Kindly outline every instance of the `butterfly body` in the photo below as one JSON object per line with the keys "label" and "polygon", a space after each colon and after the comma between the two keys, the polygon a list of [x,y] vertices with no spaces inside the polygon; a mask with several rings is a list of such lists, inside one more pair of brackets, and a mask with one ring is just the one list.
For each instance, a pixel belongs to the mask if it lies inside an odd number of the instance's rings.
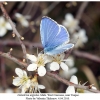
{"label": "butterfly body", "polygon": [[49,55],[59,54],[66,51],[67,50],[68,50],[74,46],[74,44],[70,43],[68,45],[69,40],[69,36],[68,32],[64,26],[60,25],[52,19],[48,17],[46,17],[44,16],[41,21],[40,27],[41,41],[44,48],[44,53],[48,54]]}

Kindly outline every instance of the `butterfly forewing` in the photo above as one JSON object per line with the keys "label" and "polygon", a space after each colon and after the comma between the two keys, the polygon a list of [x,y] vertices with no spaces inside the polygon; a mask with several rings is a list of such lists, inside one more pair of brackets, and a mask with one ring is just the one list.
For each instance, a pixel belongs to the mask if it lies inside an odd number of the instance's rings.
{"label": "butterfly forewing", "polygon": [[40,28],[41,39],[43,47],[45,48],[49,47],[51,42],[53,39],[54,36],[55,38],[55,34],[56,36],[59,31],[59,25],[55,23],[57,22],[54,22],[54,21],[47,17],[43,17],[41,21]]}

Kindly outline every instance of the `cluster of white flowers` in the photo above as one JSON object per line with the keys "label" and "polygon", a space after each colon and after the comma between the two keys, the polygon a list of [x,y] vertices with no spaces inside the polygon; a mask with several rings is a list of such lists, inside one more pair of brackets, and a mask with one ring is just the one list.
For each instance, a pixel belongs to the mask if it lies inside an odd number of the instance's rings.
{"label": "cluster of white flowers", "polygon": [[76,19],[74,17],[71,13],[67,13],[65,16],[65,19],[62,23],[68,30],[71,35],[72,33],[72,37],[74,41],[78,40],[77,41],[75,45],[75,48],[78,48],[83,46],[85,42],[86,43],[88,40],[88,38],[87,38],[85,29],[81,29],[79,25],[79,21]]}
{"label": "cluster of white flowers", "polygon": [[27,19],[30,19],[30,16],[23,16],[22,14],[18,13],[16,13],[15,16],[19,22],[20,22],[22,26],[27,27],[29,26],[29,23]]}
{"label": "cluster of white flowers", "polygon": [[15,72],[18,76],[19,77],[14,77],[13,82],[12,84],[16,86],[20,86],[18,87],[21,88],[21,92],[24,93],[28,91],[29,91],[29,93],[33,92],[32,93],[40,92],[40,89],[45,89],[45,86],[41,85],[39,85],[37,80],[37,76],[35,74],[34,78],[30,79],[27,75],[26,71],[24,70],[19,69],[21,68],[17,68],[16,67]]}
{"label": "cluster of white flowers", "polygon": [[33,63],[28,65],[30,66],[27,67],[28,72],[29,71],[33,71],[37,70],[37,71],[39,75],[39,76],[43,76],[47,73],[46,72],[45,64],[50,63],[50,67],[49,65],[51,71],[55,71],[60,69],[60,66],[64,71],[68,71],[68,67],[67,64],[63,63],[67,61],[68,60],[64,59],[65,55],[63,52],[62,54],[58,54],[58,55],[51,56],[44,54],[39,54],[37,58],[35,55],[26,54],[28,55],[26,55],[28,59]]}
{"label": "cluster of white flowers", "polygon": [[21,88],[22,93],[24,93],[28,91],[30,93],[36,92],[40,92],[39,88],[40,89],[44,89],[45,87],[42,85],[38,85],[37,76],[37,74],[42,77],[43,76],[46,74],[46,69],[45,67],[48,62],[49,64],[50,71],[56,71],[60,69],[60,68],[67,73],[68,71],[68,67],[66,63],[67,61],[68,60],[64,59],[65,55],[64,53],[56,55],[51,56],[44,54],[40,54],[42,53],[38,54],[38,57],[37,57],[34,55],[26,54],[26,57],[30,60],[31,64],[28,65],[27,70],[30,71],[35,71],[36,73],[34,77],[35,78],[30,79],[27,75],[26,71],[22,70],[18,68],[15,69],[15,73],[19,76],[18,77],[14,77],[13,81],[13,85],[17,86],[21,86],[18,88]]}
{"label": "cluster of white flowers", "polygon": [[3,16],[0,16],[0,37],[3,37],[7,32],[7,30],[12,30],[12,28],[10,24],[8,24],[10,23],[6,21]]}
{"label": "cluster of white flowers", "polygon": [[79,26],[79,21],[73,17],[74,16],[70,13],[68,13],[65,15],[65,19],[62,24],[67,28],[70,33],[72,33],[79,28],[78,24]]}
{"label": "cluster of white flowers", "polygon": [[87,36],[86,35],[86,31],[84,29],[80,29],[79,31],[74,33],[73,36],[74,39],[78,39],[75,45],[75,48],[82,47],[84,46],[84,42],[85,44],[88,40]]}
{"label": "cluster of white flowers", "polygon": [[38,76],[44,76],[46,74],[46,70],[45,67],[44,67],[47,62],[49,62],[47,57],[49,57],[44,54],[38,54],[38,57],[37,57],[34,55],[26,54],[28,55],[26,55],[28,59],[33,63],[28,65],[30,66],[27,67],[28,72],[29,71],[33,71],[37,70],[38,74],[40,75]]}

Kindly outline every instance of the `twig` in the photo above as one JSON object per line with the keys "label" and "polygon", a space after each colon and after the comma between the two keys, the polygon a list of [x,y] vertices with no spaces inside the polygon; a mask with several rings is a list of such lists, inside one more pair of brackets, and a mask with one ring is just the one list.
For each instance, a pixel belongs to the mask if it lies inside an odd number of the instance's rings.
{"label": "twig", "polygon": [[88,4],[88,2],[83,2],[80,7],[76,15],[76,19],[80,20],[83,13],[85,9]]}
{"label": "twig", "polygon": [[6,11],[5,8],[4,8],[2,3],[0,1],[0,7],[4,15],[9,22],[13,30],[13,34],[14,32],[17,36],[23,51],[25,57],[27,60],[26,55],[26,48],[22,41],[21,40],[22,37],[20,35],[16,29],[14,24],[9,16]]}
{"label": "twig", "polygon": [[[51,77],[55,78],[61,82],[69,86],[70,85],[71,86],[75,86],[73,87],[83,89],[96,93],[100,93],[100,91],[92,89],[89,89],[89,86],[78,85],[70,82],[67,80],[61,77],[56,74],[49,72],[47,72],[47,75]],[[9,54],[0,52],[0,55],[9,59],[13,61],[21,66],[24,66],[26,69],[27,65],[27,64],[20,61],[14,57],[10,56]]]}
{"label": "twig", "polygon": [[[0,66],[1,72],[0,70],[1,76],[2,81],[1,81],[3,88],[6,88],[7,87],[6,78],[5,69],[5,65],[4,58],[1,58],[0,56],[0,64],[1,62]],[[3,46],[0,46],[0,50],[3,50]]]}
{"label": "twig", "polygon": [[7,58],[13,61],[19,65],[25,67],[27,66],[27,64],[22,62],[23,61],[21,61],[10,55],[8,54],[10,53],[4,53],[0,51],[0,56],[6,57]]}
{"label": "twig", "polygon": [[42,15],[46,15],[54,9],[60,2],[55,2],[51,4],[48,8],[43,10]]}
{"label": "twig", "polygon": [[46,15],[54,9],[60,2],[55,2],[53,3],[47,8],[43,10],[41,15],[37,18],[36,17],[35,21],[38,21],[41,17]]}
{"label": "twig", "polygon": [[64,79],[65,78],[62,78],[56,74],[49,72],[47,72],[47,75],[51,77],[55,78],[61,82],[69,86],[75,86],[73,87],[83,89],[96,93],[100,93],[100,91],[92,89],[89,89],[89,86],[78,85],[70,82],[69,81]]}
{"label": "twig", "polygon": [[93,61],[100,63],[100,57],[96,56],[95,55],[84,52],[75,50],[74,49],[73,53],[75,56],[87,59]]}
{"label": "twig", "polygon": [[6,78],[5,69],[5,65],[4,60],[5,59],[1,58],[1,73],[2,81],[2,85],[5,89],[7,87]]}

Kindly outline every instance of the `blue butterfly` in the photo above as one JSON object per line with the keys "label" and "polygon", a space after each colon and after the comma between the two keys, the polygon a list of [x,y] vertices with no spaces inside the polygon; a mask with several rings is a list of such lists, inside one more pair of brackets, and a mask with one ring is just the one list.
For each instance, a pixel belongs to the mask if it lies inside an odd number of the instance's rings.
{"label": "blue butterfly", "polygon": [[48,54],[49,55],[59,54],[64,52],[74,47],[74,44],[70,43],[68,45],[69,39],[69,34],[65,27],[59,24],[55,21],[52,19],[48,17],[44,16],[41,21],[40,27],[41,41],[44,48],[44,53]]}

